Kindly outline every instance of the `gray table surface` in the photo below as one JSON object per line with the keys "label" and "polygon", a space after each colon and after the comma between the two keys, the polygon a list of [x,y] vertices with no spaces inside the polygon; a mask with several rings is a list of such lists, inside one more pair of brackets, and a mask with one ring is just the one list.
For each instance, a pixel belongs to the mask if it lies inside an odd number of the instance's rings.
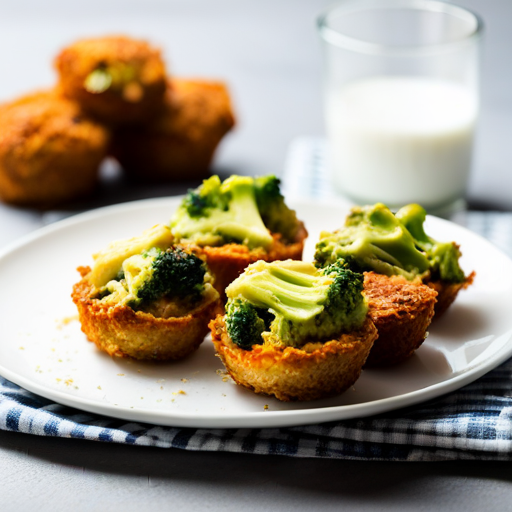
{"label": "gray table surface", "polygon": [[[398,463],[308,460],[215,453],[197,453],[38,437],[0,431],[0,511],[39,511],[166,510],[391,510],[511,510],[512,467],[505,463]],[[20,0],[2,3],[0,19],[0,67],[3,71],[0,83],[0,99],[7,99],[36,88],[50,85],[56,80],[50,63],[59,48],[79,37],[121,32],[150,39],[163,47],[172,73],[183,76],[197,76],[225,79],[230,85],[239,121],[236,131],[224,141],[214,167],[220,173],[281,173],[289,142],[299,135],[319,135],[323,133],[320,47],[314,26],[315,17],[331,0],[89,0],[85,2]],[[509,169],[512,158],[512,71],[510,52],[512,45],[512,2],[508,0],[460,0],[460,4],[480,12],[486,23],[482,80],[482,108],[474,168],[469,191],[471,206],[512,210],[512,174]],[[147,197],[181,193],[188,185],[157,187],[135,187],[118,176],[116,167],[106,166],[103,184],[94,200],[65,206],[66,213],[113,203]],[[40,212],[0,206],[0,246],[59,217],[62,212]]]}

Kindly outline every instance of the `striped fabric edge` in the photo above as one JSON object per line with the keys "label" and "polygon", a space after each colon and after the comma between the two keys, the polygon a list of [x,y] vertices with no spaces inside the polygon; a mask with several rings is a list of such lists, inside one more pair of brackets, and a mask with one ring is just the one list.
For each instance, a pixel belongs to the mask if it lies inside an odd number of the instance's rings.
{"label": "striped fabric edge", "polygon": [[43,436],[51,436],[166,448],[175,448],[197,451],[223,451],[237,453],[360,460],[416,461],[467,460],[512,460],[512,397],[506,397],[504,391],[510,388],[512,360],[482,378],[456,392],[421,405],[374,417],[298,427],[265,429],[193,429],[155,426],[102,417],[52,403],[24,390],[4,379],[0,379],[0,429]]}

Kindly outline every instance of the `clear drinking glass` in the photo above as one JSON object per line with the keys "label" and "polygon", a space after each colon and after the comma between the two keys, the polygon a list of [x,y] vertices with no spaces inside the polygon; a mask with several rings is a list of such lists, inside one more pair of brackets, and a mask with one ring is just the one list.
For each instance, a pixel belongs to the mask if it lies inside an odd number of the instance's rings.
{"label": "clear drinking glass", "polygon": [[318,19],[318,28],[323,41],[325,60],[325,116],[330,149],[332,181],[336,189],[359,204],[383,202],[394,209],[410,202],[420,203],[431,213],[447,215],[463,205],[470,170],[475,127],[478,115],[479,43],[483,24],[478,16],[463,8],[437,0],[347,0],[332,8]]}

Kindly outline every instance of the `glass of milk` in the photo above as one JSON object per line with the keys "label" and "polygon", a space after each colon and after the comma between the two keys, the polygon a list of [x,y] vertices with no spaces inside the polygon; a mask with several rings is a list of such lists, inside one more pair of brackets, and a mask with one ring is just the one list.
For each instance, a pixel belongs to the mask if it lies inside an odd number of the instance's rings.
{"label": "glass of milk", "polygon": [[411,202],[422,204],[430,213],[447,216],[463,206],[471,165],[473,141],[478,111],[478,61],[482,23],[479,17],[463,8],[437,0],[344,0],[319,18],[318,27],[323,42],[325,59],[325,105],[327,133],[329,139],[332,181],[337,190],[359,204],[382,202],[394,209]]}

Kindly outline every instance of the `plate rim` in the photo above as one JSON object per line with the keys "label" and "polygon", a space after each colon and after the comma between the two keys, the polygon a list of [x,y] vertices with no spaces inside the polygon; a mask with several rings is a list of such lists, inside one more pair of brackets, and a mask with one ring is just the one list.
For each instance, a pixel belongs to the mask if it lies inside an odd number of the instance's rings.
{"label": "plate rim", "polygon": [[[266,411],[246,412],[241,415],[228,413],[212,415],[199,413],[175,412],[168,414],[156,409],[138,410],[112,404],[101,404],[88,399],[45,388],[39,393],[40,387],[35,382],[12,373],[0,364],[0,373],[3,377],[27,390],[47,399],[53,400],[57,403],[80,410],[113,418],[140,422],[169,427],[204,428],[283,428],[362,418],[403,409],[420,403],[424,403],[459,389],[464,386],[473,382],[510,358],[511,354],[504,349],[500,349],[492,356],[490,365],[478,366],[447,380],[408,393],[362,403],[318,408],[301,409],[284,411]],[[400,405],[395,407],[393,403],[399,401]],[[348,411],[346,415],[341,412]]]}
{"label": "plate rim", "polygon": [[[178,411],[171,412],[157,408],[139,409],[101,403],[97,401],[57,390],[12,371],[0,362],[0,375],[12,382],[33,393],[63,405],[92,413],[130,421],[136,421],[171,427],[212,428],[268,428],[297,426],[349,419],[361,418],[401,409],[437,398],[473,382],[498,366],[512,356],[512,344],[499,347],[486,361],[440,382],[410,392],[360,403],[334,406],[275,411],[275,410],[235,413],[205,413]],[[107,215],[133,209],[158,207],[180,200],[181,195],[143,199],[110,205],[76,214],[35,230],[8,244],[0,250],[0,267],[5,258],[14,251],[32,242],[69,226],[91,221]],[[502,251],[480,235],[452,222],[436,217],[432,217],[448,226],[454,227],[477,239],[512,263],[511,259]],[[318,205],[320,201],[298,199],[287,201],[293,207]],[[337,204],[333,201],[322,201],[321,206],[341,209],[347,206]],[[501,334],[512,336],[512,321],[511,329]]]}

